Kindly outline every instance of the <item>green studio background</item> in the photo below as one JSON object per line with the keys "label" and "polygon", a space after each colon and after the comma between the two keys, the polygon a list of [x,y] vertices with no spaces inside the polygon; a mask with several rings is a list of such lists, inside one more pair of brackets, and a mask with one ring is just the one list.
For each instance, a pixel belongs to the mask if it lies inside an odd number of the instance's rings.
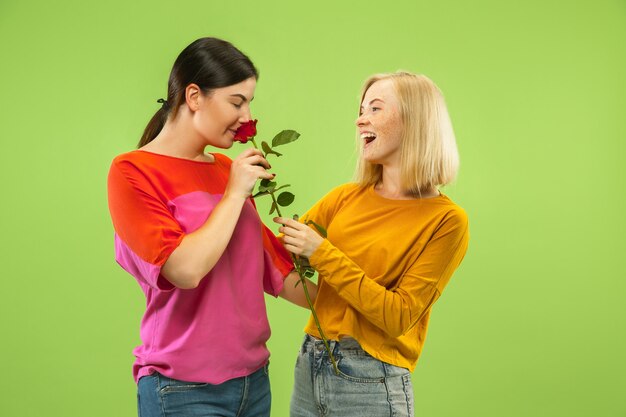
{"label": "green studio background", "polygon": [[[354,143],[359,87],[371,73],[403,69],[428,74],[446,94],[463,161],[458,183],[444,190],[470,215],[472,236],[469,254],[434,309],[428,340],[414,376],[417,417],[626,416],[626,359],[625,246],[626,4],[623,0],[502,2],[497,0],[372,2],[194,1],[21,2],[0,1],[1,174],[3,187],[1,256],[2,264],[0,416],[134,416],[137,408],[131,368],[144,301],[137,283],[114,263],[112,229],[106,201],[106,175],[113,156],[132,149],[166,91],[167,77],[176,55],[195,38],[210,35],[228,39],[248,54],[262,71],[252,111],[259,120],[259,136],[268,139],[283,128],[300,130],[302,140],[284,149],[285,156],[272,162],[279,177],[292,183],[297,200],[289,211],[301,213],[334,186],[350,180],[355,160]],[[270,341],[274,417],[288,416],[293,367],[307,313],[283,300],[267,299],[273,335]],[[268,201],[258,200],[259,209],[267,222]],[[231,157],[244,148],[229,150]]]}

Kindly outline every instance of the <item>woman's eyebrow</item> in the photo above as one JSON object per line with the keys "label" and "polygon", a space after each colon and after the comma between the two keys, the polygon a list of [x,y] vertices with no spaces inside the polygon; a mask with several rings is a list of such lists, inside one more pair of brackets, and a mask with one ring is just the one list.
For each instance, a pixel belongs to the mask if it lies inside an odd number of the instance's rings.
{"label": "woman's eyebrow", "polygon": [[[241,98],[244,102],[247,102],[249,100],[242,94],[237,93],[235,94],[231,94],[232,97],[237,97]],[[250,101],[254,100],[254,98],[253,96],[250,100]]]}
{"label": "woman's eyebrow", "polygon": [[[372,100],[367,104],[370,105],[376,101],[381,101],[379,102],[384,103],[384,101],[383,100],[379,98],[376,98]],[[363,109],[363,106],[360,106],[360,109]]]}

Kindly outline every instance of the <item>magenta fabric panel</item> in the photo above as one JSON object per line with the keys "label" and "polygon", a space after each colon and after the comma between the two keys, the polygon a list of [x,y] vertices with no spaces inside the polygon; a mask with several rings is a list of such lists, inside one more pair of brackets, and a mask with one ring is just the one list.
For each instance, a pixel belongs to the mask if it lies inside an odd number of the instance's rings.
{"label": "magenta fabric panel", "polygon": [[[282,288],[282,275],[263,249],[263,227],[254,207],[250,202],[246,202],[230,243],[216,265],[203,279],[197,288],[184,290],[176,288],[169,292],[158,291],[155,286],[143,287],[147,297],[147,310],[141,325],[141,338],[144,343],[133,351],[137,358],[134,368],[134,375],[136,380],[155,371],[172,378],[217,384],[233,378],[250,374],[265,364],[270,356],[265,344],[270,335],[264,296],[264,280],[271,282],[272,292]],[[179,196],[167,204],[173,215],[186,233],[191,233],[204,223],[222,196],[199,191]],[[150,279],[154,280],[155,271],[144,265],[143,269],[152,274]]]}

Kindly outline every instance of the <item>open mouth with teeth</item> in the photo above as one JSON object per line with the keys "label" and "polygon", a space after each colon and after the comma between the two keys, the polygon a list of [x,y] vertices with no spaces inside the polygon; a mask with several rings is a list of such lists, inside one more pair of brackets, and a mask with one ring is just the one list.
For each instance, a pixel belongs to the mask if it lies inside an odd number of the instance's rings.
{"label": "open mouth with teeth", "polygon": [[365,145],[367,145],[376,139],[376,134],[371,132],[365,132],[360,135],[360,137],[365,141]]}

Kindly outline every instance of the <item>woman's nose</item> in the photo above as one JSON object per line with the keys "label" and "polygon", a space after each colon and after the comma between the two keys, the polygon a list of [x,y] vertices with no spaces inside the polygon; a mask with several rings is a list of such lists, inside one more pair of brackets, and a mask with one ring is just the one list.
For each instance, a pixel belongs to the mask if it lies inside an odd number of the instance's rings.
{"label": "woman's nose", "polygon": [[240,122],[243,123],[250,121],[252,118],[250,108],[249,110],[249,107],[242,111],[240,118]]}

